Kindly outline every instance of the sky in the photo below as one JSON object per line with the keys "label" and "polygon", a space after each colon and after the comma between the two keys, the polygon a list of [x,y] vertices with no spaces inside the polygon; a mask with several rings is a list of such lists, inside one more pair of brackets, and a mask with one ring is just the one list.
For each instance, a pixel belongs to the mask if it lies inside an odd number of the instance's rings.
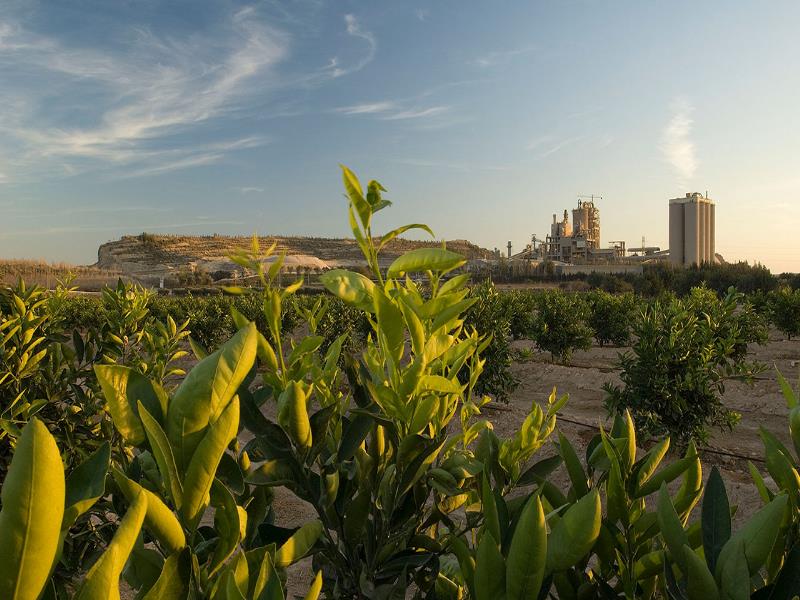
{"label": "sky", "polygon": [[706,191],[716,203],[717,251],[727,259],[763,263],[775,272],[800,271],[800,35],[800,3],[790,0],[769,2],[514,1],[480,2],[463,0],[238,2],[230,0],[4,0],[0,5],[0,257],[92,264],[100,244],[127,234],[152,233],[345,236],[349,233],[338,163],[346,164],[364,180],[379,179],[394,204],[375,221],[376,232],[410,222],[427,222],[441,239],[465,238],[486,247],[522,249],[534,234],[544,237],[554,214],[575,206],[579,195],[598,195],[604,246],[612,240],[667,247],[668,198]]}

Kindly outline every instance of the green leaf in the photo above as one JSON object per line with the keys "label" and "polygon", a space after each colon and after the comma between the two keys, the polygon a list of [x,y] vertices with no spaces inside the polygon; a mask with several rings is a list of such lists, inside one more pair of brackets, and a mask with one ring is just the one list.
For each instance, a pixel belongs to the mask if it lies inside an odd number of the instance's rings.
{"label": "green leaf", "polygon": [[322,577],[322,572],[318,571],[308,591],[304,597],[304,600],[316,600],[318,599],[322,589],[323,580]]}
{"label": "green leaf", "polygon": [[296,482],[295,474],[290,464],[283,459],[273,459],[266,461],[254,470],[246,477],[245,481],[253,485],[276,486],[281,486]]}
{"label": "green leaf", "polygon": [[538,597],[544,575],[548,554],[548,548],[547,529],[544,512],[538,495],[531,497],[527,502],[516,526],[508,552],[506,563],[506,599],[511,600],[524,600]]}
{"label": "green leaf", "polygon": [[648,553],[641,557],[634,565],[634,574],[637,581],[642,581],[653,577],[664,572],[665,551],[661,550],[657,550]]}
{"label": "green leaf", "polygon": [[774,586],[770,595],[770,600],[791,600],[796,597],[800,596],[800,544],[795,543],[785,560],[780,572],[774,582]]}
{"label": "green leaf", "polygon": [[373,208],[369,204],[364,197],[363,191],[356,175],[348,168],[340,164],[343,174],[343,181],[346,192],[349,199],[358,214],[364,228],[370,227],[370,221]]}
{"label": "green leaf", "polygon": [[165,485],[171,496],[176,508],[180,509],[182,503],[183,493],[182,485],[170,444],[165,433],[159,424],[150,414],[144,406],[139,403],[139,414],[153,455],[155,459]]}
{"label": "green leaf", "polygon": [[785,378],[777,368],[776,372],[780,387],[787,404],[787,408],[791,410],[798,405],[798,400],[790,383]]}
{"label": "green leaf", "polygon": [[638,470],[636,478],[637,487],[640,487],[649,480],[660,464],[663,458],[666,454],[670,445],[670,438],[665,438],[648,452]]}
{"label": "green leaf", "polygon": [[105,482],[110,460],[110,444],[106,441],[88,458],[72,471],[66,480],[66,491],[65,510],[61,530],[66,531],[74,524],[78,517],[87,511],[105,493]]}
{"label": "green leaf", "polygon": [[688,467],[684,472],[682,476],[683,480],[679,489],[674,498],[674,505],[683,523],[687,521],[690,513],[702,495],[703,483],[702,466],[694,441],[690,441],[686,451],[685,457],[695,457],[690,462]]}
{"label": "green leaf", "polygon": [[214,480],[211,489],[211,503],[216,509],[214,515],[214,527],[218,535],[218,540],[215,546],[213,555],[209,564],[209,577],[213,576],[224,564],[237,548],[242,536],[242,527],[238,508],[236,502],[231,493],[219,480]]}
{"label": "green leaf", "polygon": [[641,498],[658,491],[663,483],[669,483],[681,475],[695,463],[697,459],[696,453],[684,457],[668,465],[657,472],[646,482],[642,485],[637,487],[636,497]]}
{"label": "green leaf", "polygon": [[504,560],[497,543],[489,531],[485,531],[482,536],[477,549],[476,563],[474,579],[475,583],[476,600],[496,600],[504,598],[506,589],[505,575],[506,571]]}
{"label": "green leaf", "polygon": [[137,539],[147,511],[147,501],[144,493],[139,493],[124,516],[112,540],[105,551],[89,570],[74,600],[116,600],[120,599],[119,590],[119,578]]}
{"label": "green leaf", "polygon": [[544,483],[549,475],[562,464],[563,460],[561,456],[557,454],[537,462],[524,472],[520,477],[517,485],[522,486]]}
{"label": "green leaf", "polygon": [[719,573],[716,578],[721,588],[721,599],[726,600],[750,600],[750,575],[748,567],[748,561],[746,557],[744,540],[740,538],[736,539],[732,538],[732,542],[725,561],[720,560],[718,564]]}
{"label": "green leaf", "polygon": [[739,530],[735,532],[721,550],[717,561],[715,573],[718,583],[731,566],[725,564],[737,561],[738,546],[742,544],[750,575],[754,575],[765,563],[778,535],[788,500],[785,493],[777,496],[748,520]]}
{"label": "green leaf", "polygon": [[443,283],[439,289],[438,295],[443,295],[458,291],[460,289],[469,282],[470,275],[465,273],[453,277],[449,279],[444,283]]}
{"label": "green leaf", "polygon": [[132,587],[145,591],[150,589],[157,581],[163,568],[165,560],[161,553],[157,550],[153,548],[146,548],[141,535],[136,542],[126,564],[122,575],[125,581]]}
{"label": "green leaf", "polygon": [[311,447],[313,440],[307,408],[307,394],[302,384],[296,381],[291,381],[286,388],[280,395],[277,401],[277,419],[279,424],[298,448],[307,449]]}
{"label": "green leaf", "polygon": [[547,568],[548,572],[565,570],[579,563],[590,551],[599,536],[602,518],[602,510],[600,497],[598,491],[594,489],[569,508],[553,527],[548,540],[547,549]]}
{"label": "green leaf", "polygon": [[204,437],[197,446],[186,471],[183,490],[183,501],[180,512],[184,525],[192,531],[197,525],[205,509],[210,489],[217,469],[223,453],[230,442],[237,435],[239,418],[239,406],[238,397],[234,397],[217,420],[209,426]]}
{"label": "green leaf", "polygon": [[252,596],[256,600],[284,600],[284,594],[280,578],[275,568],[273,561],[271,551],[266,551],[262,559],[256,578]]}
{"label": "green leaf", "polygon": [[774,494],[768,489],[763,478],[753,463],[748,460],[748,468],[752,478],[762,500],[765,504],[770,502],[774,498]]}
{"label": "green leaf", "polygon": [[56,556],[64,511],[65,483],[61,457],[55,441],[45,426],[37,418],[32,418],[23,430],[2,487],[2,510],[0,514],[0,597],[12,600],[35,600],[43,590]]}
{"label": "green leaf", "polygon": [[292,350],[287,360],[287,365],[292,365],[303,359],[307,355],[314,352],[324,343],[325,339],[321,336],[316,336],[310,335],[303,338]]}
{"label": "green leaf", "polygon": [[408,224],[391,231],[382,236],[378,248],[378,252],[382,249],[392,240],[409,230],[416,229],[424,230],[432,236],[430,237],[435,237],[433,232],[426,224]]}
{"label": "green leaf", "polygon": [[703,546],[708,567],[711,573],[715,572],[718,557],[722,548],[731,536],[731,522],[729,501],[723,480],[716,466],[714,466],[706,484],[705,494],[703,499],[701,517]]}
{"label": "green leaf", "polygon": [[705,561],[699,556],[687,545],[683,547],[683,556],[686,569],[687,590],[689,600],[719,600],[719,593],[715,580]]}
{"label": "green leaf", "polygon": [[305,556],[312,548],[321,535],[323,530],[323,526],[321,522],[316,520],[307,523],[302,526],[276,551],[275,558],[275,567],[284,568],[296,562]]}
{"label": "green leaf", "polygon": [[95,365],[94,370],[99,382],[115,427],[120,433],[128,444],[136,446],[142,445],[146,439],[144,430],[138,414],[138,403],[141,402],[156,419],[160,420],[164,409],[162,401],[148,378],[129,367],[121,365]]}
{"label": "green leaf", "polygon": [[559,453],[563,459],[573,487],[578,498],[582,497],[588,493],[588,486],[587,477],[573,446],[561,432],[559,432]]}
{"label": "green leaf", "polygon": [[189,341],[190,347],[197,360],[202,360],[208,356],[208,352],[204,346],[201,343],[190,336],[188,339]]}
{"label": "green leaf", "polygon": [[382,291],[377,290],[373,297],[376,315],[378,322],[378,334],[383,340],[386,346],[387,351],[397,365],[401,360],[403,355],[405,341],[405,328],[403,327],[404,319],[402,312],[399,307],[392,302]]}
{"label": "green leaf", "polygon": [[202,439],[209,424],[216,421],[229,404],[255,362],[257,341],[256,325],[252,323],[236,334],[218,350],[199,362],[190,372],[178,388],[170,404],[165,428],[179,472],[185,473],[188,465]]}
{"label": "green leaf", "polygon": [[426,375],[420,378],[417,388],[417,391],[431,391],[446,394],[460,394],[462,391],[462,387],[457,380],[450,379],[439,375]]}
{"label": "green leaf", "polygon": [[367,437],[375,424],[375,420],[371,417],[366,415],[356,415],[353,420],[343,425],[342,440],[339,446],[339,450],[338,455],[339,461],[345,461],[351,459],[355,454],[361,444]]}
{"label": "green leaf", "polygon": [[387,277],[394,278],[406,273],[424,272],[428,271],[439,272],[449,271],[465,264],[466,260],[463,256],[454,252],[439,248],[420,248],[408,252],[395,259],[387,271]]}
{"label": "green leaf", "polygon": [[688,538],[679,519],[671,500],[665,482],[661,487],[659,494],[657,509],[658,522],[660,527],[661,533],[669,549],[673,561],[677,563],[683,572],[685,572],[685,566],[683,552],[683,546],[689,544]]}
{"label": "green leaf", "polygon": [[115,468],[112,472],[115,482],[129,502],[133,502],[141,492],[145,495],[147,502],[147,509],[144,522],[144,526],[157,540],[167,555],[177,552],[186,546],[186,538],[180,523],[175,515],[158,496],[127,477],[123,472]]}
{"label": "green leaf", "polygon": [[189,548],[185,548],[184,550],[168,557],[163,566],[161,574],[153,586],[141,600],[184,600],[188,597],[191,572],[191,552]]}
{"label": "green leaf", "polygon": [[797,456],[800,456],[800,406],[794,406],[789,412],[789,427],[792,440]]}
{"label": "green leaf", "polygon": [[490,486],[488,477],[485,473],[482,478],[482,506],[484,518],[484,531],[490,533],[495,540],[501,540],[500,524],[496,500]]}

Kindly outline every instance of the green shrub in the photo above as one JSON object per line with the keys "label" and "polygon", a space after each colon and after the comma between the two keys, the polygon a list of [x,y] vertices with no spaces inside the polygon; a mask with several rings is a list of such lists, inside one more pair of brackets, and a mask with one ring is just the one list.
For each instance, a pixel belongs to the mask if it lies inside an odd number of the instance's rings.
{"label": "green shrub", "polygon": [[[2,491],[3,508],[0,514],[0,538],[4,560],[0,562],[0,590],[2,597],[16,600],[40,598],[46,586],[49,598],[70,598],[68,588],[49,578],[61,555],[61,543],[75,521],[107,493],[114,498],[108,509],[117,515],[118,526],[104,553],[95,559],[81,582],[74,572],[75,600],[118,598],[121,578],[144,600],[165,600],[173,598],[285,598],[279,572],[304,556],[313,547],[322,530],[317,520],[278,537],[269,522],[263,489],[245,483],[250,469],[247,454],[231,455],[227,450],[239,432],[240,394],[247,395],[246,383],[255,360],[259,334],[251,324],[195,367],[171,397],[160,385],[128,367],[114,364],[95,366],[117,431],[134,450],[134,459],[127,467],[115,462],[106,443],[65,479],[58,447],[46,428],[35,417],[25,426]],[[320,573],[306,598],[317,599],[321,586]],[[213,508],[213,523],[203,517]]]}
{"label": "green shrub", "polygon": [[505,311],[509,319],[509,333],[513,339],[528,339],[533,336],[535,327],[535,319],[536,299],[537,293],[529,291],[514,290],[514,291],[503,293],[502,298],[505,307]]}
{"label": "green shrub", "polygon": [[[345,303],[341,299],[334,297],[326,298],[327,305],[324,312],[318,319],[316,333],[324,339],[319,350],[325,354],[341,336],[345,336],[341,356],[343,365],[344,357],[359,355],[363,350],[367,337],[372,330],[369,321],[368,314],[356,307]],[[321,300],[319,297],[307,296],[297,298],[298,302],[302,299],[311,306],[310,301],[315,304]]]}
{"label": "green shrub", "polygon": [[587,324],[590,315],[589,306],[583,294],[567,293],[557,290],[549,290],[536,296],[536,309],[533,328],[533,339],[542,351],[550,352],[552,359],[558,358],[561,362],[567,363],[575,350],[589,350],[594,331]]}
{"label": "green shrub", "polygon": [[690,439],[706,440],[709,426],[732,429],[741,416],[723,406],[721,398],[727,380],[737,379],[749,382],[764,367],[746,358],[748,343],[766,343],[766,327],[763,321],[743,299],[742,295],[731,290],[721,301],[712,290],[696,287],[686,299],[667,296],[653,302],[638,312],[633,324],[634,343],[631,350],[620,356],[622,386],[607,384],[603,387],[607,393],[606,406],[612,412],[631,411],[641,431],[654,435],[669,434],[683,444]]}
{"label": "green shrub", "polygon": [[[508,312],[508,304],[504,300],[503,293],[497,291],[491,282],[486,282],[471,289],[469,296],[477,301],[466,311],[464,322],[467,327],[478,331],[481,335],[492,336],[482,355],[485,363],[475,386],[475,392],[482,395],[489,394],[499,401],[506,402],[519,383],[511,371],[512,353],[510,342],[510,316]],[[460,379],[465,383],[469,373],[463,372]]]}
{"label": "green shrub", "polygon": [[601,348],[608,343],[618,346],[625,346],[629,342],[631,322],[637,302],[633,294],[624,294],[616,295],[601,291],[589,292],[587,296],[590,309],[588,321],[588,325],[594,332],[594,336]]}
{"label": "green shrub", "polygon": [[794,336],[800,335],[800,289],[791,289],[787,287],[783,287],[770,293],[767,303],[769,308],[770,320],[775,326],[790,339]]}

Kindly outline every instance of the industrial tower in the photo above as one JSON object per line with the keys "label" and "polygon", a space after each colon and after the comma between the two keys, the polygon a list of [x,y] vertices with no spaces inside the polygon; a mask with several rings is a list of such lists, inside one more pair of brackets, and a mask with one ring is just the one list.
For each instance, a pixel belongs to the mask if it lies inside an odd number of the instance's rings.
{"label": "industrial tower", "polygon": [[713,263],[715,259],[715,204],[708,196],[696,192],[687,194],[682,198],[677,198],[669,200],[669,245],[670,261],[676,265],[698,265],[704,263]]}

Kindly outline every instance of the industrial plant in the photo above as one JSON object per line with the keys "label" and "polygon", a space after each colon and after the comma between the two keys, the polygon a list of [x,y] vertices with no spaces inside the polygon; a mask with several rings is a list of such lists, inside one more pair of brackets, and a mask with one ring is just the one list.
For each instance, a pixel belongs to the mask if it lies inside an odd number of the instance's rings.
{"label": "industrial plant", "polygon": [[507,245],[507,259],[513,261],[526,261],[530,263],[552,263],[555,273],[570,274],[582,272],[599,272],[616,273],[640,271],[642,264],[650,262],[670,262],[676,265],[685,266],[720,261],[715,248],[715,204],[707,195],[695,192],[669,200],[669,250],[647,245],[644,237],[640,246],[629,248],[624,240],[609,241],[605,247],[601,243],[600,210],[599,206],[602,196],[578,196],[577,207],[570,211],[565,209],[560,220],[554,213],[549,233],[543,239],[535,234],[531,236],[531,242],[521,252],[513,253],[511,241]]}

